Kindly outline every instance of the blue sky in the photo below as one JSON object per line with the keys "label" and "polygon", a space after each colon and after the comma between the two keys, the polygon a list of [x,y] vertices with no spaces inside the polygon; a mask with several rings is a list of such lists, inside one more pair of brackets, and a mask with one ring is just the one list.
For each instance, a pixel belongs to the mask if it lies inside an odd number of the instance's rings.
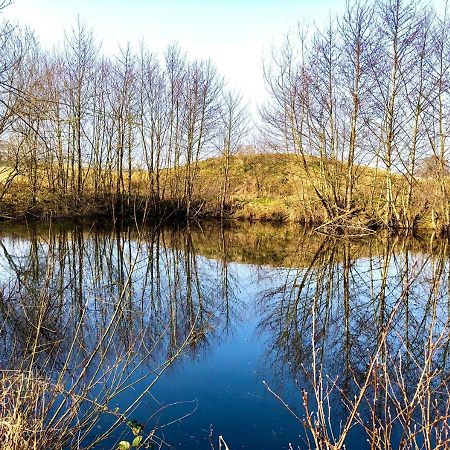
{"label": "blue sky", "polygon": [[273,45],[280,41],[287,32],[295,27],[298,20],[321,22],[332,10],[336,12],[343,8],[346,0],[223,0],[219,1],[193,0],[16,0],[4,13],[4,17],[35,30],[43,46],[50,47],[63,39],[64,29],[69,30],[78,16],[94,31],[105,52],[115,52],[119,45],[137,45],[143,38],[151,51],[157,53],[163,51],[167,45],[175,41],[192,57],[211,58],[232,88],[240,90],[249,103],[253,105],[264,100],[264,86],[262,76],[262,65],[263,55],[268,53]]}

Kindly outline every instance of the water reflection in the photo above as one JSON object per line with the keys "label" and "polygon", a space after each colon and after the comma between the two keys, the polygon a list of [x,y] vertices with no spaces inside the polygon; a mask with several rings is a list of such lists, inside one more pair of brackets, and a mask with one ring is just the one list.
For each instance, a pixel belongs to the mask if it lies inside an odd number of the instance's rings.
{"label": "water reflection", "polygon": [[272,286],[261,297],[259,308],[262,312],[261,331],[270,331],[273,357],[281,367],[287,361],[291,371],[296,374],[303,366],[311,364],[312,344],[316,348],[318,357],[317,364],[325,365],[331,374],[352,375],[355,370],[364,371],[364,362],[377,346],[381,335],[395,310],[387,351],[392,355],[396,354],[400,347],[405,347],[413,358],[419,358],[423,353],[431,322],[435,320],[433,332],[440,333],[448,320],[448,243],[441,241],[428,248],[426,242],[396,238],[392,240],[365,242],[332,241],[325,239],[319,247],[312,252],[309,267],[298,269],[281,269],[269,272]]}
{"label": "water reflection", "polygon": [[[26,238],[9,236],[1,240],[0,247],[3,257],[1,266],[3,286],[1,309],[4,329],[9,331],[2,335],[17,346],[15,352],[5,352],[13,361],[27,359],[35,344],[45,359],[63,357],[78,326],[83,331],[77,334],[79,351],[89,354],[113,315],[120,315],[114,335],[115,345],[126,348],[135,343],[139,334],[144,332],[150,344],[168,328],[167,343],[162,347],[166,356],[171,356],[190,331],[196,336],[190,344],[194,352],[198,351],[218,328],[218,318],[225,314],[228,318],[232,312],[229,303],[230,280],[221,278],[226,263],[218,265],[204,258],[198,259],[189,229],[181,231],[152,229],[139,232],[129,226],[108,231],[87,230],[77,227],[68,229],[52,228],[47,235],[31,227]],[[36,345],[36,324],[41,321],[41,330]],[[115,307],[118,300],[122,300],[120,310]]]}
{"label": "water reflection", "polygon": [[449,374],[447,358],[449,339],[449,290],[448,241],[425,241],[397,238],[360,242],[324,240],[313,253],[308,267],[294,270],[282,269],[270,276],[273,287],[265,291],[258,309],[264,312],[259,327],[261,333],[271,337],[267,357],[275,370],[288,370],[303,390],[305,426],[312,436],[315,448],[340,448],[353,437],[368,448],[436,448],[447,445],[449,396],[447,381]]}
{"label": "water reflection", "polygon": [[[60,391],[47,403],[53,407],[48,413],[53,421],[80,421],[88,429],[82,431],[82,438],[87,436],[101,416],[100,411],[140,379],[149,378],[145,392],[180,353],[187,352],[195,356],[204,351],[225,324],[220,323],[223,315],[230,321],[234,310],[229,304],[230,281],[221,282],[224,263],[219,266],[211,261],[197,256],[189,228],[179,231],[172,229],[137,229],[130,225],[108,230],[86,229],[82,227],[51,227],[47,230],[33,226],[21,233],[3,234],[0,244],[2,255],[1,273],[3,286],[0,305],[2,337],[2,368],[39,371],[45,375],[52,374],[56,384],[63,384],[70,395],[59,401]],[[128,416],[143,397],[143,391],[130,397],[127,405],[121,405],[121,412]],[[91,401],[93,396],[100,407],[84,411],[87,396]],[[84,419],[72,416],[71,411],[79,407],[83,409]]]}
{"label": "water reflection", "polygon": [[[150,438],[159,444],[163,426],[167,444],[184,448],[209,448],[205,431],[199,439],[196,432],[212,423],[224,392],[206,395],[206,384],[193,390],[188,373],[196,368],[196,377],[207,381],[212,362],[234,373],[232,393],[242,388],[266,399],[262,379],[277,393],[292,400],[293,413],[313,420],[300,426],[289,414],[282,416],[280,402],[265,400],[266,415],[255,413],[254,430],[238,435],[235,431],[247,410],[242,401],[228,406],[234,409],[233,417],[213,425],[236,448],[287,448],[289,441],[307,449],[301,442],[309,436],[316,447],[324,449],[327,439],[339,445],[339,429],[351,415],[355,400],[365,385],[357,420],[344,440],[350,448],[361,448],[368,434],[373,445],[376,433],[390,433],[387,439],[406,448],[414,441],[413,431],[402,435],[398,424],[421,425],[422,403],[408,406],[408,400],[417,396],[439,406],[427,409],[428,421],[439,419],[439,426],[446,422],[448,362],[449,270],[447,240],[374,236],[363,241],[334,240],[305,229],[243,223],[222,227],[208,223],[165,228],[123,223],[113,228],[99,224],[65,224],[14,226],[3,225],[0,234],[1,263],[0,326],[2,369],[29,371],[51,377],[55,386],[46,402],[46,423],[70,426],[73,431],[64,440],[69,448],[76,440],[86,448],[112,448],[127,432],[123,425],[127,418],[138,417],[148,430],[157,430]],[[196,398],[197,409],[191,403],[184,412],[175,406],[172,418],[152,395],[161,376],[185,388],[181,400]],[[164,427],[187,411],[189,416],[185,426]],[[303,410],[299,389],[309,394],[308,411]],[[230,382],[223,373],[215,375],[220,386]],[[323,415],[307,412],[323,408]],[[375,403],[372,399],[384,397],[384,403]],[[417,389],[428,389],[428,397]]]}

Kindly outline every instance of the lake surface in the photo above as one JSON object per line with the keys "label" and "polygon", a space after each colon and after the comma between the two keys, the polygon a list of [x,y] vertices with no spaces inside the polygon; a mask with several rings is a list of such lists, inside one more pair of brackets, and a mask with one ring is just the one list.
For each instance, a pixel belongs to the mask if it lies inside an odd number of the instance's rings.
{"label": "lake surface", "polygon": [[[449,242],[431,237],[406,238],[377,235],[352,240],[334,239],[303,228],[244,223],[222,226],[209,222],[175,227],[123,223],[114,227],[99,223],[0,224],[0,353],[2,369],[29,369],[62,383],[69,392],[90,392],[80,411],[84,425],[76,437],[86,448],[113,449],[119,440],[133,438],[123,419],[137,420],[147,433],[153,429],[161,448],[209,449],[221,434],[231,449],[270,449],[307,448],[311,435],[299,421],[305,416],[304,400],[307,392],[310,410],[317,408],[317,385],[323,389],[328,431],[339,432],[349,415],[348,402],[357,395],[373,361],[380,365],[380,376],[392,390],[385,400],[391,411],[406,398],[414,398],[414,389],[423,378],[422,361],[433,378],[428,388],[434,415],[448,404],[445,381],[450,373],[447,360],[449,313]],[[378,390],[377,380],[367,392],[359,410],[362,424],[351,428],[345,441],[348,449],[370,448],[362,423],[386,423],[388,408],[370,408]],[[396,446],[402,439],[402,416],[391,419],[390,441]],[[417,427],[425,413],[420,405],[410,412]],[[93,404],[106,404],[109,411],[92,413]],[[48,417],[72,407],[66,401],[60,411],[54,405]]]}

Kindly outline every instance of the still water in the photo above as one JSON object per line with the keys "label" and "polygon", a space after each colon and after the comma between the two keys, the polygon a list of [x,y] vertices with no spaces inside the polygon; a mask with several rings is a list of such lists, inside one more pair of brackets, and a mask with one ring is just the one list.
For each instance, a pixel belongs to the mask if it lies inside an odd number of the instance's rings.
{"label": "still water", "polygon": [[[60,393],[49,399],[48,418],[59,417],[79,406],[72,439],[65,445],[109,450],[117,447],[117,441],[134,439],[126,420],[144,425],[144,434],[154,430],[155,448],[210,449],[221,434],[231,449],[301,449],[314,448],[313,435],[302,422],[306,416],[305,399],[313,419],[321,403],[325,425],[315,429],[337,439],[370,372],[372,376],[358,407],[355,423],[345,436],[348,449],[371,448],[366,439],[382,429],[394,447],[405,441],[404,424],[419,429],[424,417],[442,417],[447,404],[449,289],[448,242],[431,237],[405,238],[379,235],[350,240],[333,239],[302,228],[243,223],[223,226],[209,222],[181,227],[121,224],[114,227],[99,223],[15,224],[0,224],[0,352],[2,369],[31,370],[62,385],[71,398],[62,402]],[[416,395],[426,373],[432,380],[423,389],[429,396]],[[410,432],[407,439],[423,444],[423,438]],[[407,399],[426,399],[409,408]],[[381,406],[373,401],[382,397]]]}

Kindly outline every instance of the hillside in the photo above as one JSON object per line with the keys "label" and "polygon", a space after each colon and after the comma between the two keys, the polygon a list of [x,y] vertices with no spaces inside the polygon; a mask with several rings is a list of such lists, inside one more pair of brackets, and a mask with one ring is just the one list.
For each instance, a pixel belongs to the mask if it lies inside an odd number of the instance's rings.
{"label": "hillside", "polygon": [[[290,154],[257,154],[255,155],[238,155],[231,158],[230,167],[229,212],[232,217],[238,219],[271,220],[293,222],[321,222],[325,219],[326,213],[315,191],[314,186],[323,191],[325,185],[319,174],[319,158],[308,158],[309,175],[305,171],[302,161],[298,156]],[[199,198],[209,199],[210,205],[214,200],[214,193],[220,190],[224,161],[220,158],[213,158],[199,163],[198,179],[196,192]],[[356,168],[357,179],[355,194],[355,200],[360,204],[362,209],[366,209],[369,204],[369,197],[379,196],[383,174],[368,167],[360,166]],[[339,163],[334,163],[334,167],[326,169],[335,176],[337,187],[342,195],[344,188],[343,173],[344,167]]]}
{"label": "hillside", "polygon": [[[42,174],[33,178],[28,177],[25,171],[16,177],[0,201],[0,217],[13,218],[26,216],[64,218],[147,214],[159,217],[182,216],[186,213],[185,180],[192,179],[191,214],[200,217],[219,217],[224,174],[225,159],[221,158],[212,158],[198,162],[197,166],[160,169],[158,173],[158,193],[153,192],[156,174],[136,169],[129,178],[127,171],[122,172],[124,181],[120,193],[116,191],[117,175],[115,171],[96,174],[99,178],[108,176],[110,181],[101,190],[95,191],[94,173],[92,169],[83,172],[83,191],[79,196],[70,187],[64,194],[53,187],[55,181],[49,181],[50,169],[42,167]],[[307,158],[307,172],[299,156],[289,154],[252,154],[231,156],[229,168],[229,188],[225,200],[225,217],[231,219],[244,219],[266,221],[311,223],[320,224],[328,220],[326,209],[317,192],[321,193],[330,204],[341,205],[345,195],[346,166],[338,161]],[[385,204],[385,172],[366,166],[356,166],[354,171],[355,177],[352,219],[363,225],[381,222]],[[432,211],[439,209],[439,187],[436,180],[418,178],[409,212],[416,224],[424,228],[430,227],[434,219]],[[393,190],[398,210],[402,209],[406,191],[408,186],[404,177],[395,175]],[[3,174],[9,173],[4,169]]]}

